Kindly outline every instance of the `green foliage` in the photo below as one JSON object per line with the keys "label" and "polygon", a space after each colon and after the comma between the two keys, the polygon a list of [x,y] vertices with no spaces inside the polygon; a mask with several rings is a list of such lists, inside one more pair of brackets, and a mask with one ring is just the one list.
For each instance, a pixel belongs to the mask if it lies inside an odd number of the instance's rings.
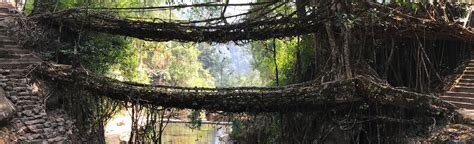
{"label": "green foliage", "polygon": [[[275,40],[276,44],[275,43],[276,49],[276,58],[277,62],[279,74],[279,80],[281,84],[286,84],[290,82],[293,75],[293,69],[296,57],[298,38],[291,38],[283,40]],[[253,60],[252,65],[261,72],[262,79],[265,81],[269,81],[274,84],[276,84],[275,77],[275,73],[276,73],[275,69],[276,65],[274,64],[273,51],[273,40],[266,41],[261,41],[252,43],[252,49]]]}
{"label": "green foliage", "polygon": [[232,123],[231,127],[232,125],[232,130],[231,137],[237,137],[237,135],[241,133],[243,124],[242,125],[242,121],[238,119],[232,119]]}
{"label": "green foliage", "polygon": [[[203,64],[204,68],[208,70],[214,79],[216,87],[224,87],[247,86],[263,86],[262,82],[260,78],[260,72],[256,70],[252,70],[246,71],[245,70],[239,71],[238,69],[247,65],[243,64],[235,64],[232,67],[232,63],[236,63],[242,59],[246,58],[247,51],[246,52],[247,47],[234,47],[235,45],[231,44],[214,46],[207,43],[200,43],[197,47],[201,53],[198,58],[201,63]],[[237,51],[241,51],[233,55],[231,51]],[[234,67],[238,67],[237,69]]]}
{"label": "green foliage", "polygon": [[[71,47],[66,47],[59,51],[64,56],[61,61],[65,62],[70,61],[74,61],[75,57],[78,57],[77,61],[87,68],[97,73],[111,76],[123,80],[135,81],[140,82],[147,82],[148,80],[145,72],[139,69],[140,62],[138,50],[131,44],[130,40],[128,40],[124,37],[105,34],[99,33],[89,32],[84,34],[79,44],[75,46]],[[73,49],[77,49],[77,55],[74,54],[75,50]]]}
{"label": "green foliage", "polygon": [[191,45],[187,44],[181,45],[177,43],[169,43],[168,49],[172,54],[173,58],[170,62],[171,67],[169,67],[168,72],[170,75],[170,80],[169,82],[175,85],[193,86],[206,87],[214,87],[214,80],[208,71],[208,70],[204,69],[202,63],[198,62],[198,57],[200,53],[195,47],[191,47]]}
{"label": "green foliage", "polygon": [[196,46],[201,53],[198,58],[200,62],[202,62],[203,66],[208,70],[215,79],[216,85],[216,86],[221,87],[225,86],[227,85],[227,81],[230,77],[226,75],[231,75],[231,72],[232,73],[228,67],[231,62],[230,57],[227,55],[223,55],[221,51],[207,43],[201,43]]}
{"label": "green foliage", "polygon": [[27,15],[31,13],[33,9],[33,2],[35,1],[31,0],[26,0],[26,2],[23,7],[22,12],[23,15]]}
{"label": "green foliage", "polygon": [[188,117],[191,121],[192,122],[185,125],[192,129],[200,128],[202,124],[202,122],[200,118],[200,111],[193,110],[189,116]]}
{"label": "green foliage", "polygon": [[[85,32],[63,34],[61,38],[62,42],[71,44],[70,46],[64,47],[59,50],[54,57],[59,56],[63,63],[71,63],[78,62],[84,67],[97,73],[121,80],[164,85],[186,86],[193,87],[208,87],[251,86],[263,86],[260,71],[252,71],[248,73],[235,73],[228,68],[231,63],[230,58],[218,52],[215,46],[203,43],[199,44],[172,42],[153,42],[113,35],[83,31]],[[151,1],[147,2],[137,1],[118,0],[114,1],[110,0],[103,1],[99,4],[97,1],[66,0],[57,2],[56,12],[62,10],[75,7],[138,7],[156,5],[161,1]],[[296,40],[292,39],[289,43],[282,40],[277,40],[278,49],[284,51],[278,54],[279,60],[279,68],[290,76],[294,50],[295,50]],[[178,17],[175,11],[162,11],[146,12],[142,11],[134,12],[121,11],[113,13],[114,15],[128,17],[163,18],[173,18]],[[190,9],[185,16],[190,19],[202,18],[204,16],[214,17],[220,15],[220,8],[210,8],[205,10],[197,9]],[[188,117],[193,121],[189,126],[198,129],[201,125],[199,111],[193,111]],[[272,68],[271,63],[265,63],[261,70],[267,71],[267,67]],[[99,103],[91,100],[88,105],[103,105],[103,103]],[[234,129],[239,129],[240,122],[235,121]],[[88,107],[91,112],[102,107]],[[33,1],[30,1],[28,6],[32,7]],[[288,77],[282,77],[282,79],[288,79]]]}

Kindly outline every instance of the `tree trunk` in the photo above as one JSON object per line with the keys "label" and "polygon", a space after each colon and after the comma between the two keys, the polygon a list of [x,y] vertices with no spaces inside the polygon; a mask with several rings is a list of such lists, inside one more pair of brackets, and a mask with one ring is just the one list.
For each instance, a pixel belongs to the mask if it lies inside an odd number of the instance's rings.
{"label": "tree trunk", "polygon": [[347,26],[345,26],[342,31],[344,36],[343,43],[343,47],[342,45],[343,50],[343,54],[344,70],[344,74],[346,79],[349,79],[353,77],[350,62],[350,52],[349,47],[351,39],[351,31],[349,27]]}
{"label": "tree trunk", "polygon": [[331,22],[326,22],[325,25],[326,31],[328,36],[328,40],[330,48],[330,52],[331,66],[330,73],[332,76],[333,77],[332,80],[339,80],[341,79],[339,71],[340,71],[340,67],[339,69],[340,64],[338,58],[338,48],[335,36],[334,36]]}
{"label": "tree trunk", "polygon": [[56,2],[56,0],[35,0],[33,3],[33,9],[31,14],[37,14],[41,13],[50,12],[54,9],[54,5]]}

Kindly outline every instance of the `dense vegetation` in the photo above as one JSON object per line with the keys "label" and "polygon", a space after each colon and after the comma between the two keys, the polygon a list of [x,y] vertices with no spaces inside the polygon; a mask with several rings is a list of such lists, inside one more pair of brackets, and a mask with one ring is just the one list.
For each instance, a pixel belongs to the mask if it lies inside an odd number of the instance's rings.
{"label": "dense vegetation", "polygon": [[[141,39],[84,30],[77,31],[50,24],[41,24],[43,28],[49,31],[46,41],[52,41],[50,47],[38,47],[41,43],[34,41],[24,43],[42,54],[44,58],[59,63],[81,66],[99,74],[125,81],[131,81],[156,85],[199,87],[262,86],[275,86],[292,84],[314,80],[324,82],[343,80],[352,78],[356,75],[362,75],[413,91],[427,93],[441,91],[445,83],[443,78],[454,72],[454,68],[466,60],[471,45],[458,40],[428,39],[425,34],[415,38],[386,34],[377,35],[375,31],[384,17],[374,9],[364,10],[358,9],[362,2],[336,1],[339,8],[327,9],[334,18],[327,21],[314,33],[285,38],[277,38],[255,41],[236,41],[223,44],[211,42],[198,43],[169,41],[165,42],[146,41]],[[330,107],[327,111],[288,113],[248,113],[242,114],[220,113],[229,121],[233,121],[234,131],[233,138],[243,143],[315,143],[334,142],[369,143],[373,142],[386,143],[397,143],[406,142],[404,137],[427,136],[426,125],[432,122],[411,123],[407,124],[397,121],[360,120],[358,116],[390,114],[416,119],[417,110],[383,106],[368,102],[342,110]],[[122,103],[105,98],[89,97],[78,97],[73,95],[88,95],[87,91],[79,93],[65,91],[66,97],[59,103],[70,111],[80,113],[76,118],[84,133],[93,141],[104,141],[102,137],[104,124],[120,109],[128,108],[132,109],[134,118],[142,114],[150,116],[149,129],[140,131],[137,126],[132,128],[130,142],[161,142],[161,136],[164,116],[172,115],[171,111],[190,111],[161,107],[147,107],[134,104]],[[153,7],[164,4],[178,5],[183,3],[164,1],[129,1],[125,0],[105,1],[48,0],[46,1],[30,1],[25,5],[24,14],[33,16],[49,11],[55,12],[77,7],[132,19],[146,19],[173,20],[177,19],[200,20],[235,14],[224,9],[228,7],[195,7],[178,9],[138,10],[108,10],[103,8]],[[330,2],[310,2],[301,0],[291,3],[279,3],[265,7],[258,5],[249,7],[249,11],[256,10],[260,11],[239,19],[271,18],[290,15],[298,18],[305,18],[306,12],[319,6],[329,5]],[[417,14],[429,13],[431,9],[422,7],[421,3],[397,2],[388,5]],[[193,121],[192,127],[199,123],[197,113],[201,110],[195,110],[188,113]],[[441,23],[448,23],[461,16],[452,14],[448,20],[434,19]],[[367,12],[363,17],[358,15],[361,11]],[[224,19],[223,24],[233,23]],[[438,18],[439,12],[432,17]],[[198,4],[203,1],[191,1]],[[454,6],[453,11],[459,9]]]}

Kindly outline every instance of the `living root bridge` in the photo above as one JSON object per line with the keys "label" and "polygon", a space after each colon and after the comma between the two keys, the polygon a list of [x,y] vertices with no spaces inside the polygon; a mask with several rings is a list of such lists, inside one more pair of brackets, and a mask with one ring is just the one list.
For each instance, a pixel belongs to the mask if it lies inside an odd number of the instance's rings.
{"label": "living root bridge", "polygon": [[318,82],[310,82],[279,87],[246,87],[224,88],[198,88],[184,87],[156,86],[126,82],[123,82],[113,79],[96,75],[83,69],[76,69],[69,66],[46,64],[39,65],[34,71],[39,78],[49,79],[60,85],[81,88],[95,95],[106,96],[116,100],[140,104],[179,108],[198,109],[202,109],[212,111],[237,112],[249,112],[253,113],[268,112],[290,112],[323,111],[329,108],[342,109],[352,106],[355,104],[370,103],[380,106],[384,105],[409,109],[422,109],[429,113],[434,113],[442,111],[452,114],[456,107],[433,96],[393,88],[387,85],[377,83],[363,76],[358,76],[352,79],[319,84]]}
{"label": "living root bridge", "polygon": [[[231,41],[241,42],[242,41],[248,41],[265,40],[275,38],[283,38],[315,33],[321,30],[324,23],[330,21],[337,21],[336,16],[328,9],[332,5],[326,5],[306,11],[304,15],[296,16],[296,11],[288,15],[262,16],[248,20],[244,18],[239,23],[225,24],[218,21],[223,19],[209,19],[198,22],[194,21],[172,21],[160,19],[149,20],[143,19],[130,19],[102,13],[96,13],[86,10],[76,9],[72,9],[50,14],[35,15],[31,17],[34,20],[47,25],[53,24],[63,28],[63,26],[75,31],[89,30],[106,33],[127,36],[153,41],[169,41],[192,42],[210,42],[225,43]],[[388,6],[370,2],[364,2],[354,7],[354,14],[358,16],[351,20],[356,22],[353,24],[359,29],[364,29],[370,26],[379,36],[392,38],[394,36],[398,37],[419,38],[412,35],[415,34],[425,38],[432,39],[459,40],[472,42],[474,38],[474,32],[465,28],[454,20],[454,18],[459,18],[463,15],[451,11],[459,11],[461,5],[449,5],[453,10],[446,11],[447,15],[452,17],[444,19],[446,15],[431,15],[432,10],[425,9],[400,11],[402,9],[407,9],[403,6],[394,5]],[[434,9],[441,9],[441,5],[434,6],[427,4],[419,4],[420,7],[434,7]],[[195,23],[206,23],[204,22],[216,23],[212,25],[198,25]],[[418,13],[427,13],[416,15],[417,11],[423,11]],[[373,19],[373,15],[378,16]]]}
{"label": "living root bridge", "polygon": [[52,23],[58,25],[66,26],[73,30],[89,30],[106,33],[133,37],[153,41],[171,41],[173,40],[183,42],[212,42],[225,43],[231,41],[264,40],[274,38],[282,38],[296,36],[316,32],[328,16],[328,12],[317,10],[308,12],[306,16],[302,18],[298,18],[290,16],[286,16],[279,18],[272,18],[253,21],[246,21],[238,23],[226,25],[197,26],[190,22],[186,24],[179,22],[170,22],[163,20],[159,20],[160,22],[154,22],[143,20],[133,20],[121,18],[110,15],[98,13],[86,14],[83,10],[72,9],[61,12],[37,16],[33,18],[44,23]]}

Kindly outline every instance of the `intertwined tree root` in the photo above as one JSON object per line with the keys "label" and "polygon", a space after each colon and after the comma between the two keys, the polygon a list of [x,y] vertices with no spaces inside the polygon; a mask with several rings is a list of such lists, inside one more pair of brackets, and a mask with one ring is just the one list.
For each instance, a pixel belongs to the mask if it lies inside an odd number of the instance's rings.
{"label": "intertwined tree root", "polygon": [[[51,24],[77,31],[89,30],[106,33],[127,36],[153,41],[207,42],[225,43],[231,41],[237,41],[235,42],[291,37],[319,32],[324,27],[324,23],[330,21],[340,21],[335,14],[328,9],[331,5],[326,6],[320,6],[307,11],[303,15],[295,16],[296,11],[288,15],[267,15],[247,20],[250,16],[243,18],[240,22],[229,24],[220,24],[216,22],[222,19],[209,19],[198,22],[192,21],[171,21],[157,18],[152,21],[145,19],[129,19],[108,14],[81,9],[71,9],[55,13],[37,15],[29,17],[35,21],[49,25]],[[464,5],[454,4],[439,5],[423,4],[417,4],[417,9],[412,9],[402,5],[382,5],[370,2],[362,2],[355,6],[350,14],[355,16],[351,18],[344,18],[354,22],[354,26],[359,28],[370,27],[374,34],[384,37],[408,37],[412,38],[423,37],[429,39],[436,39],[459,40],[471,42],[474,38],[474,33],[470,30],[465,28],[455,20],[463,17],[463,13]],[[217,23],[214,25],[196,25],[196,23],[206,23],[204,22]],[[444,6],[448,10],[443,10]]]}
{"label": "intertwined tree root", "polygon": [[60,85],[69,86],[73,86],[78,89],[81,88],[94,94],[100,96],[106,96],[116,100],[140,104],[179,108],[200,109],[214,111],[237,112],[270,112],[323,111],[328,107],[341,107],[363,103],[374,103],[381,105],[393,106],[410,109],[422,109],[428,113],[453,113],[457,108],[453,105],[442,100],[434,96],[394,88],[386,84],[378,83],[364,76],[359,75],[354,78],[345,80],[322,83],[316,82],[310,82],[279,87],[243,87],[221,88],[175,87],[171,86],[155,86],[121,81],[97,75],[80,68],[72,68],[71,66],[43,63],[35,68],[34,72],[41,78],[55,82]]}

